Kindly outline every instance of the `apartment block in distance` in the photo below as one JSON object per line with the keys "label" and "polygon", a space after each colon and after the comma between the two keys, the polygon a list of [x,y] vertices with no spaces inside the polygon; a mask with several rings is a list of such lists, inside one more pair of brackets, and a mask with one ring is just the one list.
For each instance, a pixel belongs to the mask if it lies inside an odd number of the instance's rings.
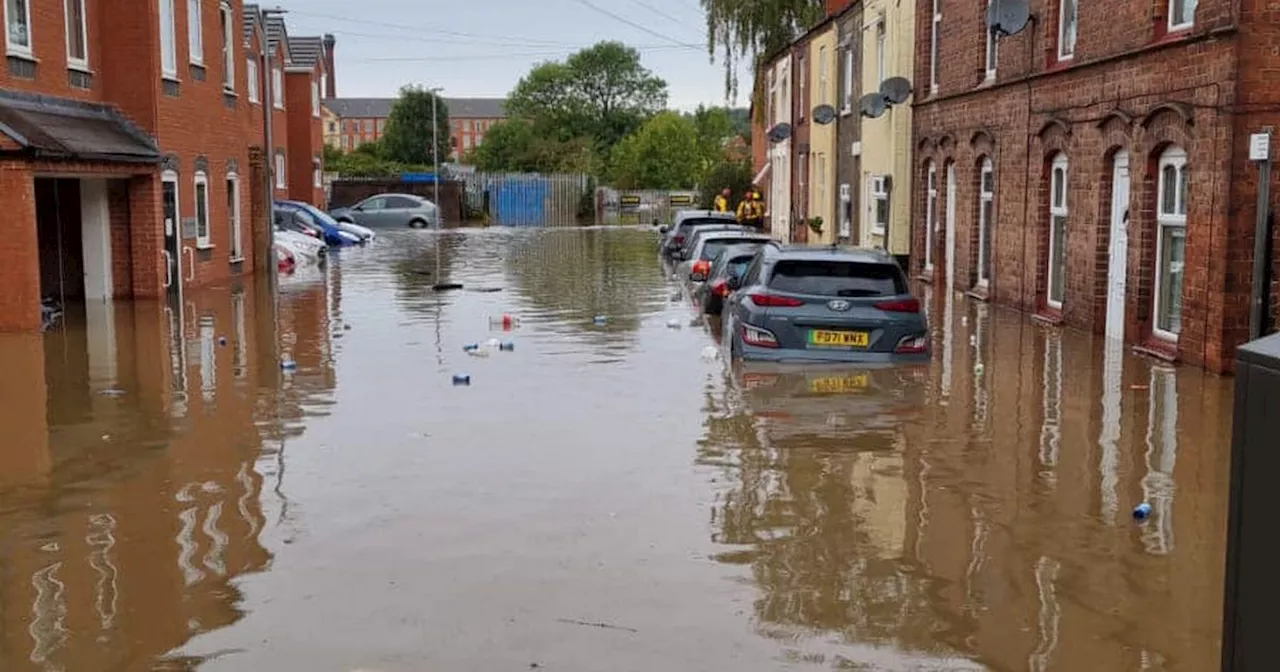
{"label": "apartment block in distance", "polygon": [[[381,139],[396,98],[332,98],[323,101],[323,105],[338,119],[337,146],[346,151],[354,150],[362,144]],[[441,98],[448,110],[453,151],[448,159],[455,160],[483,142],[484,135],[493,125],[506,118],[504,98]]]}
{"label": "apartment block in distance", "polygon": [[[1259,168],[1249,159],[1250,135],[1274,123],[1280,91],[1270,74],[1280,68],[1280,26],[1263,0],[1150,0],[1139,4],[1029,0],[1030,21],[1001,32],[988,24],[986,4],[918,0],[913,136],[915,183],[923,185],[913,203],[913,221],[926,223],[914,232],[912,272],[928,281],[1033,314],[1038,320],[1086,329],[1151,356],[1226,372],[1233,367],[1235,347],[1248,339]],[[1272,307],[1279,288],[1273,281],[1269,288]],[[1272,279],[1280,271],[1272,254]]]}

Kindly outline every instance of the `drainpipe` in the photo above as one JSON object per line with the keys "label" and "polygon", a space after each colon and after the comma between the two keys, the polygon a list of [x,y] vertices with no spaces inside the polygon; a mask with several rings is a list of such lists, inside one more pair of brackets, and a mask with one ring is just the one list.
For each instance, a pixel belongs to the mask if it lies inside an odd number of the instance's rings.
{"label": "drainpipe", "polygon": [[267,211],[267,239],[266,256],[269,281],[274,285],[276,278],[274,255],[274,215],[275,151],[273,137],[273,123],[274,103],[272,51],[270,45],[267,20],[273,16],[283,16],[286,12],[282,9],[261,9],[263,19],[262,46],[264,65],[263,71],[264,91],[263,107],[264,113],[264,151],[266,162],[266,183],[265,187]]}
{"label": "drainpipe", "polygon": [[1254,253],[1252,276],[1252,288],[1249,337],[1251,341],[1261,338],[1266,331],[1265,322],[1270,294],[1268,284],[1268,251],[1271,234],[1270,190],[1271,170],[1270,147],[1273,128],[1267,125],[1258,136],[1265,136],[1267,147],[1265,156],[1256,161],[1259,165],[1258,194],[1255,228]]}

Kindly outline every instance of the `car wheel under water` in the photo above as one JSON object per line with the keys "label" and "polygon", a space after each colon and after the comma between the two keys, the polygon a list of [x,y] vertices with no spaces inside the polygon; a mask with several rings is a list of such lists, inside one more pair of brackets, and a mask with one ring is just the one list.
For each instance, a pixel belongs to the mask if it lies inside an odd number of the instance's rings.
{"label": "car wheel under water", "polygon": [[422,229],[427,227],[427,223],[424,219],[416,218],[409,222],[409,227],[415,229]]}

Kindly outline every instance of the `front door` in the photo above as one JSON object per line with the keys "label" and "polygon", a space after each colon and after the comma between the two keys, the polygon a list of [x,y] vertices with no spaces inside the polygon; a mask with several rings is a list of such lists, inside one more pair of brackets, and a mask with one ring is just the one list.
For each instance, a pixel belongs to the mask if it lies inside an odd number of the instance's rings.
{"label": "front door", "polygon": [[1117,152],[1114,160],[1110,230],[1107,295],[1107,312],[1105,333],[1108,339],[1123,341],[1124,335],[1128,237],[1130,188],[1129,155],[1124,150]]}
{"label": "front door", "polygon": [[947,165],[946,176],[946,198],[945,227],[946,249],[945,258],[946,288],[948,293],[954,291],[956,248],[956,203],[957,183],[954,163]]}
{"label": "front door", "polygon": [[170,297],[180,297],[182,277],[181,270],[180,243],[181,237],[180,224],[178,220],[177,181],[165,179],[162,183],[162,203],[164,223],[164,246],[163,255],[166,266],[165,273],[165,286],[167,293]]}

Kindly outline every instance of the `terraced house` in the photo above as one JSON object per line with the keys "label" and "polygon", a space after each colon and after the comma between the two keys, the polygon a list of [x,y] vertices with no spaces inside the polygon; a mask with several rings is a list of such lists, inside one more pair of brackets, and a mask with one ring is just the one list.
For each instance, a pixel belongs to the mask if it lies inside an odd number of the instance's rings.
{"label": "terraced house", "polygon": [[1219,372],[1232,368],[1235,347],[1248,338],[1258,173],[1248,154],[1249,136],[1273,124],[1280,90],[1268,77],[1280,63],[1274,49],[1280,30],[1263,0],[1149,0],[1121,3],[1092,0],[1029,0],[1029,19],[1004,34],[988,25],[987,2],[915,1],[921,17],[916,34],[916,80],[930,83],[916,95],[914,129],[916,196],[912,207],[915,221],[913,272],[940,286],[1025,310],[1042,320],[1091,330],[1157,357],[1198,364]]}
{"label": "terraced house", "polygon": [[71,0],[61,2],[8,1],[3,5],[5,65],[0,71],[0,206],[11,224],[0,245],[6,262],[0,270],[0,330],[39,329],[42,297],[54,297],[72,307],[121,298],[150,299],[180,295],[183,289],[218,283],[253,271],[255,252],[266,246],[265,166],[263,159],[262,66],[254,8],[232,0]]}

